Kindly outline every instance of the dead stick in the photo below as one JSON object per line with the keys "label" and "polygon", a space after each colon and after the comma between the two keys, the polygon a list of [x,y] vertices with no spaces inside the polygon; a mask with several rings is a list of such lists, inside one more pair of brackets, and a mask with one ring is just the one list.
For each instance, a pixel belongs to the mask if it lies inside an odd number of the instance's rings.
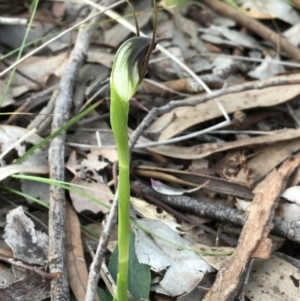
{"label": "dead stick", "polygon": [[0,254],[0,261],[5,262],[10,264],[33,272],[39,275],[44,279],[42,280],[50,280],[60,278],[60,274],[58,273],[49,273],[45,271],[42,270],[41,267],[37,267],[32,265],[30,265],[16,258],[11,258],[6,256],[2,254]]}
{"label": "dead stick", "polygon": [[203,300],[204,301],[224,301],[234,299],[237,293],[241,278],[253,254],[260,245],[263,240],[267,240],[266,238],[272,226],[272,220],[277,200],[285,186],[290,175],[300,163],[300,158],[299,156],[291,160],[286,161],[279,170],[274,170],[267,176],[265,180],[261,182],[255,190],[255,196],[251,204],[248,209],[248,218],[243,228],[236,251],[226,267],[218,272],[215,282]]}
{"label": "dead stick", "polygon": [[[141,191],[134,190],[139,194],[141,193],[146,200],[149,201],[148,196],[158,199],[172,207],[176,208],[182,212],[188,212],[197,215],[215,219],[222,222],[229,223],[242,227],[246,223],[247,217],[245,211],[218,204],[197,199],[185,195],[177,196],[164,195],[155,191],[150,187],[138,181],[134,181],[134,187]],[[300,225],[297,221],[293,222],[281,221],[273,220],[274,227],[270,233],[300,244]]]}

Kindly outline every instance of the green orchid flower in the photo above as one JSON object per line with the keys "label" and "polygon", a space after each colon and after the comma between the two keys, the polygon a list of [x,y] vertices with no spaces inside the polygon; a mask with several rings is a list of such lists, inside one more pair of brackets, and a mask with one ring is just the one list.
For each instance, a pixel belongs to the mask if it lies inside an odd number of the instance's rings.
{"label": "green orchid flower", "polygon": [[111,87],[119,96],[122,100],[127,101],[135,94],[144,77],[146,73],[147,68],[151,51],[155,48],[156,44],[162,39],[157,39],[153,42],[152,38],[144,37],[134,37],[124,42],[120,47],[117,52],[114,62],[110,80]]}
{"label": "green orchid flower", "polygon": [[121,45],[116,54],[111,74],[110,81],[111,102],[110,111],[110,119],[113,132],[115,139],[118,155],[119,176],[118,191],[118,198],[119,202],[118,211],[118,249],[119,253],[118,262],[117,289],[115,300],[120,301],[127,301],[129,246],[129,237],[130,225],[129,221],[130,199],[130,158],[128,140],[128,122],[129,100],[137,91],[146,73],[147,68],[151,52],[161,39],[157,39],[145,37],[135,37],[126,41]]}

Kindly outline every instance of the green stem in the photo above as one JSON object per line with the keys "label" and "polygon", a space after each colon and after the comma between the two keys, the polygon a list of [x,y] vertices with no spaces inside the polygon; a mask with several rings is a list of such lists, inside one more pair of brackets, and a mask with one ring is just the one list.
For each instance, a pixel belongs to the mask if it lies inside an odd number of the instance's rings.
{"label": "green stem", "polygon": [[116,299],[119,301],[127,301],[128,273],[129,249],[129,227],[130,221],[129,217],[130,203],[129,201],[130,197],[130,178],[129,171],[130,161],[128,141],[128,121],[129,101],[123,101],[115,91],[111,88],[111,109],[110,107],[111,124],[117,148],[119,169],[118,200],[118,248],[119,256],[117,282],[117,294]]}

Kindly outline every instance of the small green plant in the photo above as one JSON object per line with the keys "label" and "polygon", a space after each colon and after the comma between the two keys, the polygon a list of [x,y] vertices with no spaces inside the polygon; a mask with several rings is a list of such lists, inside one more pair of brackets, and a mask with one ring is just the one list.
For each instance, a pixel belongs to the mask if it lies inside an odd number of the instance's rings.
{"label": "small green plant", "polygon": [[136,92],[146,72],[151,52],[159,41],[155,39],[155,31],[157,10],[155,5],[155,25],[152,39],[147,37],[140,37],[136,18],[133,12],[137,30],[137,36],[127,40],[121,45],[116,54],[110,78],[110,93],[111,97],[110,118],[112,129],[115,139],[118,155],[119,175],[118,192],[117,190],[119,204],[118,209],[118,248],[119,252],[118,259],[117,292],[114,300],[123,301],[127,301],[128,273],[130,221],[129,217],[130,201],[130,157],[128,141],[128,123],[129,101]]}

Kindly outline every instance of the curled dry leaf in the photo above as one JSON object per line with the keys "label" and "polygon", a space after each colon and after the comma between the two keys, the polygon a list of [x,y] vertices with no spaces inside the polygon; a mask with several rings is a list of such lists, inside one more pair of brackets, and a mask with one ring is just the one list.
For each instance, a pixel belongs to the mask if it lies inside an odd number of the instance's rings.
{"label": "curled dry leaf", "polygon": [[[279,202],[275,212],[275,219],[280,220],[282,220],[288,222],[292,222],[299,221],[300,219],[300,206],[298,203],[291,200],[290,202],[284,201]],[[236,207],[239,209],[246,211],[249,206],[251,202],[236,198]],[[299,187],[292,187],[290,188],[286,189],[291,191],[293,190],[292,194],[297,193],[299,193]],[[289,198],[285,197],[282,193],[281,197],[288,199]]]}
{"label": "curled dry leaf", "polygon": [[281,73],[284,73],[285,71],[284,67],[280,64],[271,62],[275,59],[268,56],[267,55],[260,65],[258,65],[255,69],[248,72],[248,75],[253,78],[258,79],[265,79],[270,78]]}
{"label": "curled dry leaf", "polygon": [[[7,125],[0,125],[0,133],[1,155],[1,159],[6,160],[2,156],[12,150],[16,151],[19,157],[25,154],[28,148],[42,141],[42,138],[34,132],[20,127]],[[34,166],[48,164],[47,157],[48,155],[47,150],[47,146],[45,146],[40,148],[40,149],[36,151],[25,160],[23,164],[33,164]],[[6,165],[7,164],[11,163],[5,161]]]}
{"label": "curled dry leaf", "polygon": [[5,232],[4,236],[6,243],[10,246],[14,253],[15,257],[27,263],[37,265],[44,265],[47,263],[48,251],[48,236],[40,231],[36,230],[34,224],[31,219],[26,216],[21,206],[18,207],[10,211],[7,216],[7,224],[5,228]]}
{"label": "curled dry leaf", "polygon": [[152,188],[156,191],[162,194],[167,195],[182,195],[186,193],[192,193],[204,187],[207,183],[207,182],[197,187],[189,189],[177,188],[167,185],[159,181],[158,181],[151,179]]}
{"label": "curled dry leaf", "polygon": [[290,187],[282,192],[281,197],[282,197],[286,199],[290,202],[297,204],[299,207],[300,205],[300,186],[292,186],[294,187]]}

